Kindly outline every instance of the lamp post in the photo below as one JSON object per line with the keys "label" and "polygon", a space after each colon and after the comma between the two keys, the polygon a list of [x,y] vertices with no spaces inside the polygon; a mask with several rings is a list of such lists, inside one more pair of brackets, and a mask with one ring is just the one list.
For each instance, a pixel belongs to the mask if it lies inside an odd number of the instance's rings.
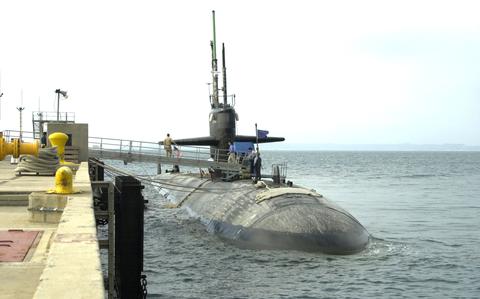
{"label": "lamp post", "polygon": [[22,128],[22,113],[25,108],[26,107],[19,106],[21,107],[17,107],[17,111],[18,110],[20,114],[20,118],[18,119],[20,119],[19,134],[19,140],[22,141],[22,137],[23,133]]}
{"label": "lamp post", "polygon": [[1,72],[0,74],[0,120],[1,118],[1,97],[3,96],[3,92],[1,92]]}
{"label": "lamp post", "polygon": [[57,121],[61,120],[60,119],[59,114],[60,116],[59,111],[59,107],[60,95],[61,95],[66,99],[68,98],[67,93],[66,91],[63,91],[59,89],[57,89],[56,88],[55,93],[57,93]]}
{"label": "lamp post", "polygon": [[0,92],[0,120],[1,118],[1,99],[3,95],[3,92]]}

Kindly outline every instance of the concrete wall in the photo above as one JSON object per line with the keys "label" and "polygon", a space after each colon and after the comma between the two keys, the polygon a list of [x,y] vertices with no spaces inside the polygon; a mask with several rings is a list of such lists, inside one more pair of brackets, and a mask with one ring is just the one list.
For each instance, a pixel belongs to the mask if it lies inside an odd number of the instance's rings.
{"label": "concrete wall", "polygon": [[[72,134],[72,147],[79,149],[79,161],[81,162],[88,161],[89,154],[88,147],[88,124],[83,124],[77,123],[73,124],[63,123],[54,123],[52,122],[47,124],[47,135],[57,132],[62,132],[66,134]],[[48,146],[52,146],[48,142]]]}

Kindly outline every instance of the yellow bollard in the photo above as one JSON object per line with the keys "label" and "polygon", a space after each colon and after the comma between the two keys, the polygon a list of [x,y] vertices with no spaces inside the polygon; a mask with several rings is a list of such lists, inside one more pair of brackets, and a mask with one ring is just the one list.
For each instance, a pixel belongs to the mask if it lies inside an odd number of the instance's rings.
{"label": "yellow bollard", "polygon": [[0,138],[0,160],[3,160],[7,155],[11,155],[15,158],[17,158],[21,155],[27,154],[30,155],[38,156],[38,151],[40,147],[38,140],[37,140],[32,143],[23,143],[18,139],[14,139],[11,143],[6,142],[4,138]]}
{"label": "yellow bollard", "polygon": [[65,152],[65,144],[67,143],[68,139],[68,135],[65,134],[60,132],[56,132],[49,135],[49,139],[51,144],[55,147],[57,147],[57,156],[59,157],[60,163],[61,164],[65,164],[64,156]]}
{"label": "yellow bollard", "polygon": [[48,189],[47,193],[66,194],[78,193],[78,191],[73,188],[73,173],[70,167],[64,166],[63,166],[58,169],[57,170],[55,176],[55,189],[49,190]]}

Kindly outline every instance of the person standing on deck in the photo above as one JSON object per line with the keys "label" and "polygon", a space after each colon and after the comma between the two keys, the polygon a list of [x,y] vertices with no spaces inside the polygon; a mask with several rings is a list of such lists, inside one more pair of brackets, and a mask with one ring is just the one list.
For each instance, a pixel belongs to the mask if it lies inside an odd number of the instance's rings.
{"label": "person standing on deck", "polygon": [[42,136],[41,137],[41,148],[45,148],[47,145],[47,132],[43,132]]}
{"label": "person standing on deck", "polygon": [[248,150],[247,158],[246,159],[248,163],[249,170],[250,176],[253,176],[254,172],[254,160],[256,156],[256,154],[254,150],[250,147]]}
{"label": "person standing on deck", "polygon": [[173,141],[168,132],[167,135],[163,142],[164,148],[166,152],[166,156],[168,157],[172,157],[172,145]]}
{"label": "person standing on deck", "polygon": [[254,161],[255,178],[254,180],[255,184],[258,180],[261,180],[261,163],[260,152],[257,152]]}
{"label": "person standing on deck", "polygon": [[229,142],[229,150],[228,163],[234,163],[236,162],[235,151],[235,147],[233,143],[231,142]]}

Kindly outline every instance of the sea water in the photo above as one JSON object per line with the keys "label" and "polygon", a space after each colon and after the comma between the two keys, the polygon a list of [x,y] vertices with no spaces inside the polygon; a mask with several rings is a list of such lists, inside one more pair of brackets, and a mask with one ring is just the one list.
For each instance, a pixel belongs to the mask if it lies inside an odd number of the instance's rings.
{"label": "sea water", "polygon": [[[404,298],[480,298],[480,152],[375,152],[272,151],[263,153],[264,173],[270,173],[270,163],[288,162],[288,180],[315,190],[347,210],[363,224],[373,237],[367,249],[360,253],[347,256],[339,256],[293,251],[240,249],[207,232],[204,226],[196,219],[189,218],[185,210],[166,208],[164,199],[153,186],[147,184],[143,194],[149,201],[145,216],[144,270],[147,275],[149,298]],[[156,173],[156,165],[135,163],[125,166],[114,161],[109,162],[135,173],[152,175]]]}

